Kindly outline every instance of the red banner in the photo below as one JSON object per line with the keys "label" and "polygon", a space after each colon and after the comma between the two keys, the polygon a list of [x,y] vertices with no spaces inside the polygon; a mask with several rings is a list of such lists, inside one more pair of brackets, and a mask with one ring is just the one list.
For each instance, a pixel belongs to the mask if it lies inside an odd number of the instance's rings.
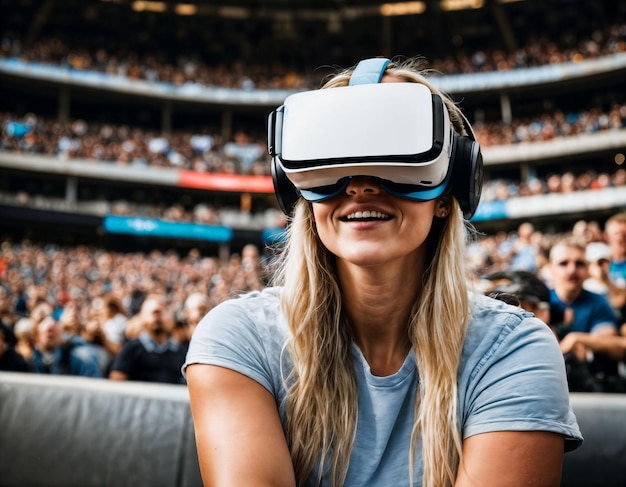
{"label": "red banner", "polygon": [[271,176],[236,175],[226,174],[204,173],[194,171],[182,170],[180,172],[178,186],[182,187],[211,190],[216,191],[235,192],[268,193],[266,194],[275,193]]}

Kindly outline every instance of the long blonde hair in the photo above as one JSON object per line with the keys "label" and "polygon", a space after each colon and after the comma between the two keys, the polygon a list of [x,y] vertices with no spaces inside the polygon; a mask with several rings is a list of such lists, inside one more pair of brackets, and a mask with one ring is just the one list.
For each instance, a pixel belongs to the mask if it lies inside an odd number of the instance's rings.
{"label": "long blonde hair", "polygon": [[[356,432],[357,412],[357,388],[351,351],[352,338],[343,314],[341,294],[335,271],[334,257],[322,244],[315,229],[311,204],[299,199],[287,231],[287,237],[273,281],[282,287],[282,307],[293,336],[286,348],[293,363],[293,371],[284,381],[287,387],[286,432],[298,486],[305,486],[311,474],[316,474],[318,486],[324,473],[329,473],[332,486],[340,486],[344,483]],[[421,437],[424,472],[423,485],[430,487],[447,487],[453,485],[460,458],[461,442],[457,413],[457,373],[470,311],[466,277],[464,252],[467,226],[457,202],[453,200],[451,212],[446,220],[435,219],[427,243],[427,268],[423,277],[423,288],[413,308],[408,327],[408,334],[414,350],[420,381],[416,395],[408,477],[413,484],[413,463],[417,438]],[[409,60],[399,64],[390,64],[385,73],[427,85],[433,92],[439,93],[420,73],[418,60]],[[457,107],[444,96],[453,123],[460,134],[463,130]],[[324,88],[347,85],[351,71],[344,71],[326,84]]]}

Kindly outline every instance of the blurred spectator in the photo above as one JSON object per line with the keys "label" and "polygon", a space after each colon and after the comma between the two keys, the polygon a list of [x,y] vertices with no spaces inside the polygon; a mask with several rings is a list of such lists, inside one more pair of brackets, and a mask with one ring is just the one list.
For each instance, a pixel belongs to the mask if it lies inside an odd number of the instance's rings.
{"label": "blurred spectator", "polygon": [[586,256],[589,268],[589,276],[584,283],[584,288],[588,290],[604,296],[609,302],[618,320],[618,324],[626,322],[626,288],[617,285],[610,276],[610,267],[611,253],[610,248],[605,242],[594,242],[587,243]]}
{"label": "blurred spectator", "polygon": [[5,339],[8,344],[13,345],[15,344],[14,330],[14,326],[19,317],[15,308],[15,299],[4,286],[0,285],[0,328],[4,328],[5,332]]}
{"label": "blurred spectator", "polygon": [[30,370],[28,363],[20,354],[15,351],[14,347],[7,342],[5,327],[0,326],[0,371],[21,372],[29,372]]}
{"label": "blurred spectator", "polygon": [[109,378],[115,380],[129,380],[170,383],[184,383],[180,370],[185,358],[185,349],[171,338],[173,330],[165,318],[165,298],[161,295],[150,295],[143,301],[139,314],[141,321],[141,329],[137,338],[131,340],[124,344],[119,354],[115,359],[111,367]]}
{"label": "blurred spectator", "polygon": [[519,225],[517,231],[517,238],[513,244],[511,267],[515,270],[524,270],[532,272],[536,272],[536,260],[537,248],[536,244],[533,240],[535,229],[533,224],[529,222],[524,222]]}
{"label": "blurred spectator", "polygon": [[[113,293],[109,292],[103,296],[94,298],[91,304],[91,311],[93,316],[92,325],[96,322],[104,334],[101,338],[105,347],[111,356],[115,357],[119,352],[125,339],[125,330],[128,319],[122,302]],[[92,330],[93,333],[100,335],[97,330]]]}
{"label": "blurred spectator", "polygon": [[32,355],[34,350],[34,341],[32,325],[32,319],[25,317],[21,317],[14,326],[14,333],[16,341],[15,349],[26,361],[30,361]]}
{"label": "blurred spectator", "polygon": [[197,325],[204,316],[212,307],[211,300],[207,293],[198,291],[189,295],[184,302],[181,318],[177,321],[174,333],[174,339],[186,349],[193,333]]}
{"label": "blurred spectator", "polygon": [[589,276],[583,283],[583,287],[587,290],[605,296],[610,302],[609,291],[610,279],[608,274],[610,261],[610,249],[608,245],[603,242],[589,242],[586,247],[585,257],[588,264]]}
{"label": "blurred spectator", "polygon": [[618,362],[622,360],[626,351],[619,339],[616,317],[607,299],[584,289],[583,284],[588,275],[585,244],[578,239],[570,238],[556,243],[551,249],[549,266],[552,288],[550,292],[550,324],[559,340],[562,352],[570,369],[570,387],[572,391],[614,391],[621,382],[618,371]]}
{"label": "blurred spectator", "polygon": [[626,212],[613,215],[605,223],[604,235],[607,243],[610,249],[610,265],[609,274],[613,282],[618,286],[622,288],[626,288]]}
{"label": "blurred spectator", "polygon": [[72,336],[63,341],[60,323],[50,314],[35,323],[33,330],[34,334],[34,350],[30,362],[34,371],[41,374],[66,375],[73,375],[98,378],[102,376],[96,353],[78,336]]}
{"label": "blurred spectator", "polygon": [[92,318],[87,320],[85,324],[81,328],[81,337],[93,350],[97,358],[103,377],[108,377],[113,360],[115,356],[111,353],[110,348],[107,348],[107,338],[99,320]]}

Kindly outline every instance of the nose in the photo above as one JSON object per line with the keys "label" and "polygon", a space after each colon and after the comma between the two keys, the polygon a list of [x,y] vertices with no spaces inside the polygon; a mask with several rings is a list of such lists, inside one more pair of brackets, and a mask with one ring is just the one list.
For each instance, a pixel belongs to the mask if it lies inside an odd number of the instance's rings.
{"label": "nose", "polygon": [[377,194],[381,192],[381,188],[376,178],[369,176],[354,176],[349,179],[348,184],[346,188],[346,194],[351,195],[357,195],[369,193],[373,194]]}

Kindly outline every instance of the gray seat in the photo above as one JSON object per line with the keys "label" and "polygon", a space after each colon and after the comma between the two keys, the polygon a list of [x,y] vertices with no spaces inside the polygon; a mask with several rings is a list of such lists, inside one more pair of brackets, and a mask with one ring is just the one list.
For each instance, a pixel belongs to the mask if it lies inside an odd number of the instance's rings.
{"label": "gray seat", "polygon": [[0,485],[7,487],[61,486],[65,487],[112,486],[190,487],[202,485],[198,464],[187,390],[183,385],[154,384],[74,377],[30,374],[0,373]]}
{"label": "gray seat", "polygon": [[[186,386],[180,385],[153,384],[72,377],[47,376],[32,374],[0,373],[0,485],[4,487],[96,487],[105,486],[202,487]],[[562,487],[626,487],[626,395],[590,394],[572,394],[572,404],[585,439],[581,448],[565,455]]]}

